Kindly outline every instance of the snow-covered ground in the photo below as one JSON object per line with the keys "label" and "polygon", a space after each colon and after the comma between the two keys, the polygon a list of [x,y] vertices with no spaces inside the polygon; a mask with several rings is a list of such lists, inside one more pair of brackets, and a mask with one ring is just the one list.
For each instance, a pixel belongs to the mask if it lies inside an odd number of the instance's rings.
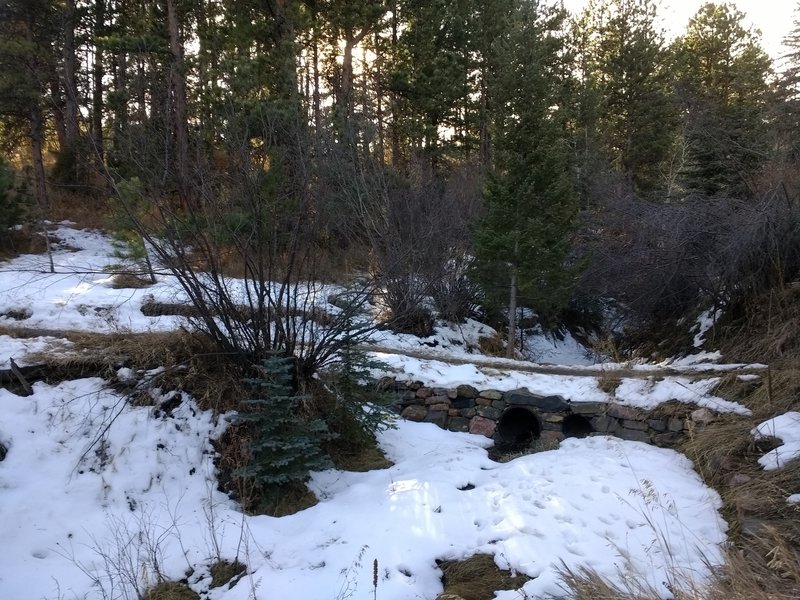
{"label": "snow-covered ground", "polygon": [[[397,422],[397,428],[380,434],[379,442],[395,466],[362,474],[330,470],[313,474],[310,485],[320,503],[288,517],[245,516],[216,486],[211,440],[224,430],[227,421],[200,410],[188,396],[169,416],[150,408],[130,406],[100,379],[83,379],[52,386],[37,382],[32,396],[23,398],[0,389],[0,442],[8,451],[0,466],[0,537],[4,551],[0,566],[0,600],[131,599],[159,574],[176,579],[186,577],[205,600],[322,600],[372,598],[373,559],[380,565],[377,597],[383,600],[433,599],[442,590],[436,559],[460,559],[482,551],[493,554],[497,563],[534,578],[523,588],[531,599],[559,592],[558,565],[591,567],[613,580],[628,576],[648,581],[669,597],[665,584],[679,574],[702,581],[708,566],[719,562],[727,528],[719,513],[721,499],[701,481],[686,458],[676,452],[602,436],[563,442],[560,448],[498,464],[487,458],[488,438],[443,431],[430,424]],[[172,278],[163,275],[155,286],[136,290],[111,288],[102,267],[117,261],[105,235],[62,227],[55,232],[64,242],[55,255],[58,274],[49,274],[46,256],[25,256],[0,265],[0,311],[26,319],[0,318],[0,323],[49,330],[130,331],[169,330],[183,323],[178,317],[145,317],[139,309],[148,298],[180,303],[182,295]],[[543,394],[558,393],[575,402],[608,400],[592,376],[515,372],[513,361],[489,369],[384,353],[380,356],[399,374],[434,385],[470,383],[482,389],[527,388]],[[713,396],[714,380],[673,377],[621,380],[616,401],[648,408],[671,398],[741,413],[743,408]],[[440,326],[433,350],[466,355],[484,326],[473,321],[461,327]],[[0,335],[0,361],[19,360],[64,342],[55,338],[17,339]],[[249,573],[237,585],[209,590],[208,566],[217,557],[245,562]],[[420,348],[421,340],[382,333],[382,346]],[[517,592],[500,592],[498,599],[520,598]]]}
{"label": "snow-covered ground", "polygon": [[752,434],[756,439],[771,437],[781,439],[782,444],[761,457],[758,462],[767,470],[774,470],[784,466],[788,462],[800,457],[800,412],[788,412],[763,422],[753,429]]}
{"label": "snow-covered ground", "polygon": [[[487,459],[487,438],[446,432],[428,424],[399,422],[397,428],[380,434],[380,442],[395,466],[362,474],[330,470],[314,474],[310,485],[321,501],[315,506],[288,517],[242,516],[235,504],[216,489],[210,439],[225,427],[187,399],[169,416],[156,416],[152,408],[127,406],[121,396],[104,388],[102,380],[87,379],[51,386],[36,383],[34,396],[22,398],[0,390],[0,439],[9,452],[0,467],[0,535],[6,551],[0,565],[0,599],[135,597],[124,587],[154,581],[156,567],[166,577],[180,579],[192,568],[191,583],[199,591],[208,590],[208,567],[217,555],[247,563],[250,575],[231,589],[215,589],[203,597],[216,600],[256,598],[335,599],[343,588],[355,588],[352,598],[371,598],[372,560],[379,560],[379,597],[385,600],[432,599],[442,590],[435,559],[459,559],[481,551],[494,554],[497,563],[535,578],[524,587],[530,598],[558,592],[558,565],[589,566],[614,579],[622,572],[647,580],[660,589],[678,570],[702,578],[705,562],[718,563],[726,527],[719,514],[720,498],[702,483],[687,459],[672,451],[603,436],[567,441],[558,449],[499,464]],[[503,592],[498,598],[518,598],[517,593]]]}

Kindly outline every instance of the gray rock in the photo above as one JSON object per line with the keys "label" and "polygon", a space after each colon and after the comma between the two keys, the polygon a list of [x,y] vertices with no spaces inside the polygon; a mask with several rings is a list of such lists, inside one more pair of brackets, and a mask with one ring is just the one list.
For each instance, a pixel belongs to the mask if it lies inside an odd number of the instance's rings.
{"label": "gray rock", "polygon": [[658,446],[664,447],[668,447],[674,445],[680,438],[680,433],[676,432],[665,432],[663,433],[659,433],[652,436],[653,443]]}
{"label": "gray rock", "polygon": [[623,420],[622,425],[624,428],[629,429],[641,431],[647,431],[649,427],[647,423],[642,421],[634,420]]}
{"label": "gray rock", "polygon": [[456,392],[458,397],[467,398],[476,398],[478,395],[478,390],[473,386],[464,384],[466,385],[460,385],[456,388]]}
{"label": "gray rock", "polygon": [[703,426],[712,423],[716,419],[716,415],[712,411],[707,408],[700,408],[691,412],[691,419],[695,424]]}
{"label": "gray rock", "polygon": [[503,393],[497,390],[484,390],[479,392],[479,396],[494,401],[503,400]]}
{"label": "gray rock", "polygon": [[629,420],[639,420],[641,416],[640,412],[636,409],[632,407],[624,406],[617,404],[610,404],[607,409],[606,414],[612,417]]}
{"label": "gray rock", "polygon": [[452,417],[448,425],[448,430],[458,432],[465,432],[469,431],[470,422],[469,419],[462,417]]}
{"label": "gray rock", "polygon": [[615,433],[619,428],[619,424],[618,420],[606,415],[602,415],[589,420],[594,430],[601,433]]}
{"label": "gray rock", "polygon": [[430,410],[427,415],[424,419],[424,422],[436,424],[438,426],[445,429],[449,416],[447,411],[438,411]]}
{"label": "gray rock", "polygon": [[476,400],[468,398],[460,398],[451,399],[451,405],[455,408],[461,409],[474,407]]}
{"label": "gray rock", "polygon": [[401,417],[411,421],[422,422],[426,417],[428,412],[425,407],[416,405],[412,405],[405,408],[401,413]]}
{"label": "gray rock", "polygon": [[668,421],[667,427],[670,432],[678,432],[683,431],[685,423],[685,419],[678,417],[670,417]]}
{"label": "gray rock", "polygon": [[574,402],[571,406],[573,413],[581,415],[601,415],[605,413],[608,406],[608,404],[599,402]]}
{"label": "gray rock", "polygon": [[499,419],[502,414],[502,411],[493,407],[489,406],[479,406],[476,410],[477,414],[482,417],[489,419],[495,420]]}
{"label": "gray rock", "polygon": [[652,441],[648,433],[644,431],[621,428],[616,432],[617,436],[625,440],[643,442],[648,444]]}
{"label": "gray rock", "polygon": [[429,406],[437,404],[445,404],[449,406],[451,405],[451,401],[445,396],[431,396],[425,399],[425,404]]}
{"label": "gray rock", "polygon": [[513,405],[526,406],[532,406],[546,412],[558,412],[571,410],[571,406],[563,397],[555,395],[551,396],[542,396],[528,392],[527,390],[515,390],[510,392],[506,393],[505,398],[506,402]]}

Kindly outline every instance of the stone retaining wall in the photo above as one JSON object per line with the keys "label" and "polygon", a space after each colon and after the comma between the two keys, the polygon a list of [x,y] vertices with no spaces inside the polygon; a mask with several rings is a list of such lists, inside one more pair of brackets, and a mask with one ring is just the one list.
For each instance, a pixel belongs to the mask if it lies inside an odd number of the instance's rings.
{"label": "stone retaining wall", "polygon": [[567,437],[582,437],[596,433],[616,436],[623,439],[644,442],[662,446],[673,446],[690,428],[712,421],[715,415],[708,409],[673,403],[649,411],[610,402],[571,402],[558,395],[544,396],[534,394],[525,389],[508,391],[492,390],[479,390],[470,385],[462,385],[452,389],[429,387],[418,381],[393,381],[392,385],[398,397],[397,409],[402,417],[412,421],[433,423],[447,430],[479,434],[492,438],[499,444],[524,445],[534,438],[561,440]]}

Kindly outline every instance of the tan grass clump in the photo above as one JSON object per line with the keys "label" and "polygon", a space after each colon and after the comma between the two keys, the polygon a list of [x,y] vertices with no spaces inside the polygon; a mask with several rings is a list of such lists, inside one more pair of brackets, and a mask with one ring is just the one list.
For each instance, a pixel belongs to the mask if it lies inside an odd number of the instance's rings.
{"label": "tan grass clump", "polygon": [[522,574],[513,575],[507,570],[500,569],[496,564],[493,556],[488,554],[478,554],[460,561],[439,561],[439,566],[443,573],[442,577],[444,592],[439,598],[455,596],[464,600],[491,600],[499,590],[515,590],[520,588],[531,578]]}
{"label": "tan grass clump", "polygon": [[228,584],[246,571],[246,566],[242,563],[238,561],[219,560],[211,565],[210,572],[212,580],[210,586],[213,589]]}
{"label": "tan grass clump", "polygon": [[200,596],[184,583],[178,582],[170,582],[162,582],[149,589],[141,598],[141,600],[200,600]]}

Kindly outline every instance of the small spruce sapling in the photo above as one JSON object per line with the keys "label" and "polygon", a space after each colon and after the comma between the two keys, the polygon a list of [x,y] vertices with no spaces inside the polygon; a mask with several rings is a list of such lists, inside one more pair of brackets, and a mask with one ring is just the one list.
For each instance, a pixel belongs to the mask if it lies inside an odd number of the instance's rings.
{"label": "small spruce sapling", "polygon": [[144,203],[141,188],[141,184],[138,178],[127,179],[117,183],[117,189],[121,205],[112,215],[113,232],[112,237],[112,244],[114,248],[114,256],[133,266],[137,273],[143,273],[147,274],[151,283],[156,283],[156,278],[144,240],[134,224],[135,221],[139,220],[144,209]]}
{"label": "small spruce sapling", "polygon": [[354,443],[374,438],[375,433],[393,427],[392,416],[385,406],[391,402],[389,395],[378,391],[372,373],[376,371],[387,371],[387,365],[371,357],[348,336],[338,355],[338,360],[327,379],[326,384],[336,400],[332,416],[334,429]]}
{"label": "small spruce sapling", "polygon": [[329,462],[321,448],[321,443],[333,437],[324,421],[317,418],[305,418],[301,413],[301,406],[307,398],[295,392],[292,383],[292,360],[272,355],[257,367],[260,375],[245,380],[251,391],[251,397],[242,403],[250,409],[239,414],[239,421],[253,424],[253,436],[249,448],[251,454],[249,463],[235,471],[233,475],[251,480],[259,488],[305,481],[310,470],[329,468]]}

